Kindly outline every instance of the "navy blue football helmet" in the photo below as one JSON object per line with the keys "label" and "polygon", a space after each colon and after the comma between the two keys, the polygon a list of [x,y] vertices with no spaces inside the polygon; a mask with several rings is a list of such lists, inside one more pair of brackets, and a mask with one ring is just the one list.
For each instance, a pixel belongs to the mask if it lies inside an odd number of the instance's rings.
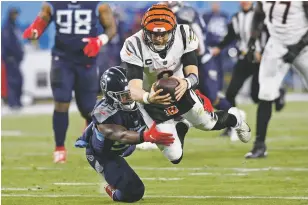
{"label": "navy blue football helmet", "polygon": [[117,66],[113,67],[112,67],[105,71],[101,77],[100,81],[100,85],[102,92],[106,99],[108,104],[111,105],[116,108],[119,109],[127,111],[132,111],[137,109],[136,103],[132,100],[129,89],[128,88],[128,81],[126,75],[126,71],[123,67]]}

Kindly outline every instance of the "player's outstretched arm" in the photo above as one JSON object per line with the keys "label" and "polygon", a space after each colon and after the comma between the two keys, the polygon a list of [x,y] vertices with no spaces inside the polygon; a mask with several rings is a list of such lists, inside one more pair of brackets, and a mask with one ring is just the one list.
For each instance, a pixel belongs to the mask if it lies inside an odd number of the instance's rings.
{"label": "player's outstretched arm", "polygon": [[173,143],[174,139],[172,136],[172,134],[160,132],[156,129],[156,123],[154,123],[149,130],[145,131],[137,132],[128,130],[122,126],[113,124],[101,124],[97,125],[97,129],[107,138],[111,140],[120,142],[126,144],[138,144],[144,142],[149,142],[166,145],[167,146]]}
{"label": "player's outstretched arm", "polygon": [[49,24],[51,20],[51,8],[49,4],[45,3],[43,3],[41,10],[39,14],[31,25],[25,30],[23,34],[23,38],[34,40],[38,39],[43,33]]}

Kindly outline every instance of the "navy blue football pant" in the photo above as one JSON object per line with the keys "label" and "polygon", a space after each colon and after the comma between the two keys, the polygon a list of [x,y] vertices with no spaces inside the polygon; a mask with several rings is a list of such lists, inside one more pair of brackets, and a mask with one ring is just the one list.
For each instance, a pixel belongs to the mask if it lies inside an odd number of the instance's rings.
{"label": "navy blue football pant", "polygon": [[11,107],[20,107],[22,106],[21,101],[22,91],[23,79],[22,74],[20,70],[20,62],[17,62],[13,57],[5,60],[4,62],[6,66],[7,77],[8,89],[8,96],[7,101],[8,99],[8,105]]}
{"label": "navy blue football pant", "polygon": [[53,56],[52,62],[51,75],[50,73],[52,91],[55,102],[60,102],[67,103],[71,101],[72,97],[72,93],[74,90],[77,105],[80,112],[82,116],[86,118],[93,108],[96,102],[96,98],[98,90],[97,84],[98,80],[98,72],[97,68],[95,64],[91,65],[77,64],[69,60],[68,60]]}
{"label": "navy blue football pant", "polygon": [[113,197],[113,201],[132,202],[139,201],[143,197],[145,189],[144,185],[140,178],[128,164],[125,159],[117,155],[108,154],[108,157],[100,157],[94,154],[96,153],[90,148],[86,148],[86,156],[89,163],[94,169],[104,177],[107,183],[117,190],[116,191]]}

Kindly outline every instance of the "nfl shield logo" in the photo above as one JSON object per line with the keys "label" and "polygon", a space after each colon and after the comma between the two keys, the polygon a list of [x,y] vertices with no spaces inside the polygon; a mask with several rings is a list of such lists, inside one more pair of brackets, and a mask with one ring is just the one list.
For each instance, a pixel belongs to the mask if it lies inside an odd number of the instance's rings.
{"label": "nfl shield logo", "polygon": [[167,61],[163,61],[163,65],[166,65],[167,63]]}

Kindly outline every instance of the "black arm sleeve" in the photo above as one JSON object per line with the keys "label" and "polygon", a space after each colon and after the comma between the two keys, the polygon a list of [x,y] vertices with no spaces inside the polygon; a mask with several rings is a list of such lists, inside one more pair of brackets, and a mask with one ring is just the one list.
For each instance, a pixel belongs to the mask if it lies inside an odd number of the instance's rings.
{"label": "black arm sleeve", "polygon": [[127,77],[128,81],[132,80],[133,79],[138,79],[143,80],[143,67],[142,67],[132,64],[126,62],[122,62],[121,65],[122,67],[126,68],[127,72]]}
{"label": "black arm sleeve", "polygon": [[196,50],[190,52],[183,54],[183,55],[181,59],[182,65],[183,63],[183,68],[184,68],[189,65],[194,65],[198,67],[198,62],[197,57]]}
{"label": "black arm sleeve", "polygon": [[226,36],[224,38],[218,45],[219,48],[222,49],[229,44],[238,37],[236,36],[238,35],[236,35],[231,21],[228,25],[228,32]]}

